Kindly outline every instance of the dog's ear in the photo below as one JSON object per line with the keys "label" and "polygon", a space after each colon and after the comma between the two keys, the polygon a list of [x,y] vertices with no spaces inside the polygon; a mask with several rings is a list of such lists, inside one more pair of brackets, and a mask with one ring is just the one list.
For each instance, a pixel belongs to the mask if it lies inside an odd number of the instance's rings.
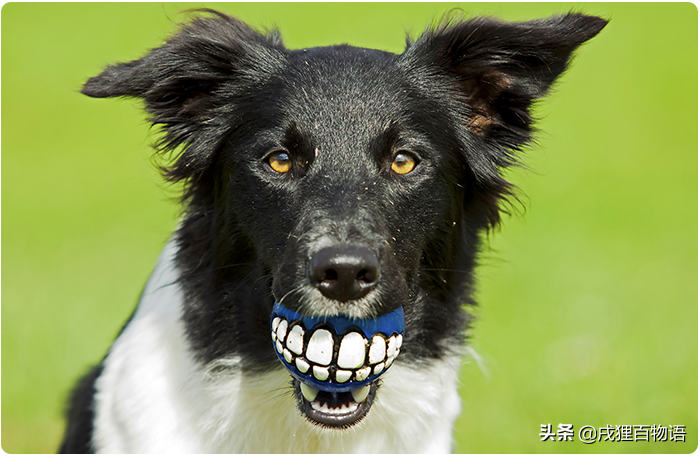
{"label": "dog's ear", "polygon": [[450,108],[457,120],[457,130],[470,168],[476,179],[479,189],[486,192],[492,202],[486,203],[490,225],[498,224],[499,218],[498,201],[510,193],[510,184],[501,177],[499,169],[517,163],[513,151],[518,151],[531,140],[532,122],[530,110],[533,101],[545,95],[555,80],[566,69],[575,48],[599,33],[608,22],[602,18],[573,13],[546,19],[515,23],[510,23],[488,18],[477,18],[462,22],[444,24],[426,32],[417,40],[409,45],[402,57],[423,82],[440,80],[439,86],[444,88],[450,100]]}
{"label": "dog's ear", "polygon": [[278,34],[263,35],[239,20],[211,10],[199,10],[214,17],[197,17],[166,42],[140,59],[107,67],[101,74],[88,80],[80,92],[91,97],[134,97],[143,99],[154,124],[162,126],[164,135],[157,145],[162,151],[172,151],[184,145],[181,155],[166,171],[171,180],[195,178],[207,168],[214,152],[230,127],[231,118],[225,114],[235,107],[236,98],[247,86],[257,84],[272,74],[282,64],[284,47]]}

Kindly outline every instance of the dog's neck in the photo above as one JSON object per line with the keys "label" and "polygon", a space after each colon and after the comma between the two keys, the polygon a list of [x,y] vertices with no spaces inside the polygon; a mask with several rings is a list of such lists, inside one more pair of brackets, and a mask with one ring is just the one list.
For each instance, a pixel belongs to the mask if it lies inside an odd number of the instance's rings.
{"label": "dog's neck", "polygon": [[145,289],[136,312],[111,349],[103,364],[103,373],[96,383],[93,447],[98,452],[123,453],[159,453],[174,452],[237,453],[320,452],[324,453],[449,452],[452,445],[452,426],[460,411],[460,400],[457,393],[458,359],[453,358],[417,365],[402,364],[399,359],[383,378],[382,393],[367,416],[357,425],[347,430],[326,430],[308,422],[298,411],[286,371],[280,366],[259,374],[245,373],[237,357],[220,359],[205,366],[197,361],[190,348],[181,318],[183,310],[183,294],[178,284],[179,271],[175,263],[176,245],[171,241],[166,247]]}

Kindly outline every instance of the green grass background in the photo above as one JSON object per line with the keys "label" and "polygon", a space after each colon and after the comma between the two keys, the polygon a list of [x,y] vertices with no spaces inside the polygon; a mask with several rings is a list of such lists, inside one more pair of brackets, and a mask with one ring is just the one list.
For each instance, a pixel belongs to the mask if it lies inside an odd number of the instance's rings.
{"label": "green grass background", "polygon": [[[2,448],[8,452],[55,452],[63,429],[62,408],[70,387],[90,365],[100,360],[131,311],[162,245],[177,222],[176,190],[163,185],[152,164],[150,146],[154,139],[135,100],[92,100],[77,93],[82,83],[108,63],[138,58],[174,30],[184,8],[211,6],[259,26],[280,28],[289,48],[344,43],[402,52],[405,30],[415,35],[431,20],[458,6],[470,15],[495,15],[508,20],[527,20],[573,9],[610,18],[610,26],[578,52],[573,67],[537,110],[543,132],[525,160],[533,170],[510,173],[525,195],[526,215],[507,218],[503,229],[491,235],[478,276],[478,321],[471,335],[480,363],[466,357],[462,378],[463,413],[455,430],[457,452],[582,452],[687,453],[696,450],[698,426],[697,113],[697,10],[691,3],[599,4],[400,4],[9,4],[2,7]],[[541,423],[584,425],[682,424],[687,427],[686,443],[621,443],[539,442]]]}

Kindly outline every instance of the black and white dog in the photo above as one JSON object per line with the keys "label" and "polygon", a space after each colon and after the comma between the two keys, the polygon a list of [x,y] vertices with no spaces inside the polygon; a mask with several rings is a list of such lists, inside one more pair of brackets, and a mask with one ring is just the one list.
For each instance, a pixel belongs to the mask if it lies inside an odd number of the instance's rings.
{"label": "black and white dog", "polygon": [[462,306],[473,304],[473,273],[482,231],[499,224],[499,203],[513,191],[500,172],[516,162],[517,153],[531,138],[531,106],[566,68],[575,49],[606,26],[603,19],[575,13],[515,24],[484,18],[447,22],[425,32],[400,55],[344,45],[294,50],[286,49],[277,33],[261,34],[234,18],[205,10],[170,39],[137,61],[113,65],[87,82],[81,92],[92,97],[134,97],[142,99],[153,123],[163,128],[160,149],[178,156],[164,171],[168,179],[184,183],[184,218],[162,253],[133,314],[104,359],[80,383],[74,393],[61,452],[155,453],[282,452],[449,452],[452,445],[452,426],[460,411],[457,380],[468,317]]}

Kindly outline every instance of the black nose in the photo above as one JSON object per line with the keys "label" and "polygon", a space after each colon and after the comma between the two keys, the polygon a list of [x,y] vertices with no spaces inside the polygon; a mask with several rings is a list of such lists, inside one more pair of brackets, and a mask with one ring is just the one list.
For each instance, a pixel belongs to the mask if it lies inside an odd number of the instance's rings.
{"label": "black nose", "polygon": [[321,249],[312,256],[310,276],[313,284],[328,298],[340,301],[346,301],[363,297],[375,286],[379,277],[379,266],[377,256],[369,249],[357,246],[334,246]]}

